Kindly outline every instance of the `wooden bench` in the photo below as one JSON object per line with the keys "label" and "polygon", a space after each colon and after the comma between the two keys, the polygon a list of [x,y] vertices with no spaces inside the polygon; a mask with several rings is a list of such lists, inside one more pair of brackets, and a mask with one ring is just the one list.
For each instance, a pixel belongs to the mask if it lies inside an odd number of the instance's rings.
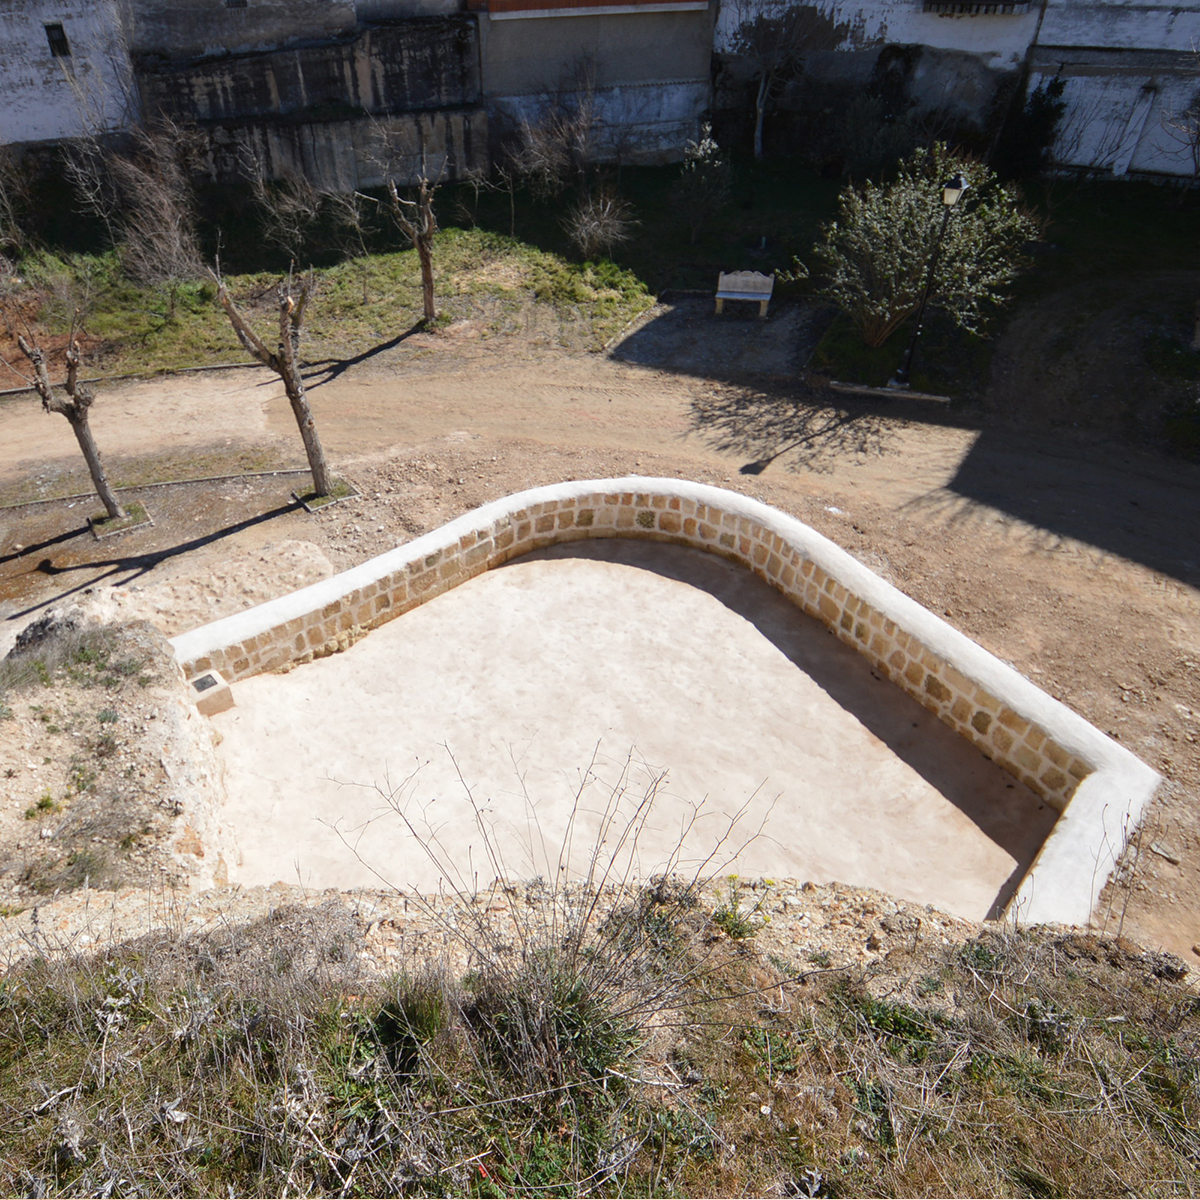
{"label": "wooden bench", "polygon": [[730,273],[720,272],[716,297],[716,314],[722,314],[725,300],[741,300],[757,302],[760,306],[759,318],[766,318],[768,305],[772,294],[775,278],[774,273],[768,276],[756,271],[739,271]]}

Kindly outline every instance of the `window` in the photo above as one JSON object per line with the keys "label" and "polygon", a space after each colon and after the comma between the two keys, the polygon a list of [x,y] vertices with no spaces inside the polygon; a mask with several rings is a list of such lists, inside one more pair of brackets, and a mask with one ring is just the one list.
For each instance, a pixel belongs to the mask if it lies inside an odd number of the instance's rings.
{"label": "window", "polygon": [[247,0],[224,0],[226,8],[247,8]]}
{"label": "window", "polygon": [[45,29],[51,54],[55,57],[69,57],[71,53],[64,27],[61,23],[45,24]]}

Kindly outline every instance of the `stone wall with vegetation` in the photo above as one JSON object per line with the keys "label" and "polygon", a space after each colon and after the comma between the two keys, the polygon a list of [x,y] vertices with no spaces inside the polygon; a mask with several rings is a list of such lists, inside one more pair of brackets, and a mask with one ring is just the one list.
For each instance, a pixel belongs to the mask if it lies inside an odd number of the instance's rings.
{"label": "stone wall with vegetation", "polygon": [[[616,480],[576,482],[526,491],[485,506],[425,536],[323,582],[173,639],[177,654],[188,677],[216,668],[231,682],[344,650],[369,630],[496,566],[554,543],[596,537],[632,537],[678,543],[721,555],[744,565],[869,659],[877,672],[910,694],[1063,815],[1009,907],[1027,918],[1084,921],[1159,780],[1157,774],[1095,728],[801,522],[732,492],[682,481],[633,477]],[[1037,871],[1042,881],[1035,897],[1032,877]]]}

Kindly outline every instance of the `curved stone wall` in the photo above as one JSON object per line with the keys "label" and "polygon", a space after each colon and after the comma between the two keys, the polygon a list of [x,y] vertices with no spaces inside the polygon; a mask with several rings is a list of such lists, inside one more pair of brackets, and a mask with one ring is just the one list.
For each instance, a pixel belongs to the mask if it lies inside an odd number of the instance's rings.
{"label": "curved stone wall", "polygon": [[540,487],[490,503],[414,541],[327,580],[171,639],[188,678],[216,669],[231,681],[343,650],[367,631],[510,559],[559,542],[596,537],[632,537],[678,543],[722,555],[747,567],[869,659],[879,673],[909,693],[1060,812],[1059,820],[1008,907],[1021,920],[1084,923],[1160,779],[1149,767],[1011,668],[873,573],[843,550],[793,517],[733,492],[681,480],[629,477]]}

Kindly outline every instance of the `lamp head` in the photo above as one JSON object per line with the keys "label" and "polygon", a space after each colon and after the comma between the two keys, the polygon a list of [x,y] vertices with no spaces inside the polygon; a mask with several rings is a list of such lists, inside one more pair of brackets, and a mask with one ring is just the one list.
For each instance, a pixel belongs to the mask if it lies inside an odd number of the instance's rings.
{"label": "lamp head", "polygon": [[943,202],[947,208],[953,208],[959,201],[969,186],[961,174],[957,174],[943,185]]}

